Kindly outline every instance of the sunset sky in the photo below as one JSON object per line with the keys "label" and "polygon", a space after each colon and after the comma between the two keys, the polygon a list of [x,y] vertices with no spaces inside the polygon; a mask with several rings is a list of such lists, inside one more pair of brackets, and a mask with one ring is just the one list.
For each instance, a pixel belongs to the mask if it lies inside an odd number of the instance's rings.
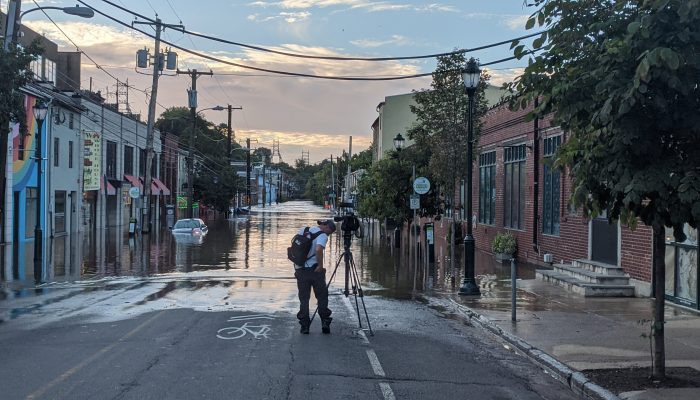
{"label": "sunset sky", "polygon": [[[116,5],[153,19],[157,15],[164,23],[184,25],[187,30],[229,41],[297,54],[351,57],[398,57],[427,55],[486,45],[525,35],[525,21],[532,10],[525,8],[523,0],[461,0],[457,1],[413,0],[283,0],[269,1],[223,0],[110,0]],[[213,70],[214,77],[202,76],[197,82],[200,109],[229,104],[244,108],[233,112],[233,125],[237,140],[256,139],[254,145],[272,148],[273,139],[279,140],[283,160],[291,164],[301,156],[302,150],[308,151],[312,163],[341,153],[353,136],[353,153],[367,148],[371,141],[371,125],[377,115],[376,106],[388,96],[429,87],[430,77],[390,81],[343,81],[287,76],[241,68],[202,58],[177,50],[180,69]],[[53,10],[46,10],[55,25],[40,11],[28,12],[22,23],[59,44],[60,51],[76,51],[76,46],[106,71],[100,70],[84,55],[82,68],[82,87],[88,89],[92,78],[92,90],[110,94],[116,92],[116,81],[104,71],[135,87],[129,93],[131,110],[146,115],[151,81],[150,70],[135,70],[135,52],[146,47],[153,52],[154,40],[128,28],[136,18],[103,0],[37,1],[40,6],[62,6],[88,5],[128,25],[124,26],[99,15],[87,20]],[[324,76],[364,77],[386,77],[430,73],[435,67],[435,58],[377,62],[321,60],[290,57],[200,38],[166,28],[161,38],[178,46],[234,63],[266,69]],[[160,77],[157,115],[166,107],[187,105],[187,91],[191,82],[188,75]],[[515,77],[526,62],[514,60],[491,66],[492,83],[499,84]],[[508,44],[469,54],[485,63],[513,56]],[[205,111],[206,117],[215,123],[226,122],[226,112]],[[22,0],[22,10],[36,7],[33,1]],[[138,29],[153,33],[153,28],[136,24]],[[0,9],[7,11],[8,0],[0,0]]]}

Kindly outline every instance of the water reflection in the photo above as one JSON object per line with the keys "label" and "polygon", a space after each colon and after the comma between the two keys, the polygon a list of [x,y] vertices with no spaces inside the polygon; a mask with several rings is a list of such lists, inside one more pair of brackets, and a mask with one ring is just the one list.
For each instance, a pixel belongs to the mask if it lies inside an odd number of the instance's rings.
{"label": "water reflection", "polygon": [[[191,275],[201,280],[245,282],[244,288],[248,288],[248,282],[256,282],[250,289],[264,281],[292,280],[293,270],[285,254],[291,238],[301,227],[315,225],[315,220],[330,217],[329,212],[306,202],[290,202],[258,210],[246,218],[204,218],[210,230],[206,236],[174,234],[167,229],[154,230],[150,235],[129,236],[122,227],[94,231],[88,234],[62,236],[51,239],[51,258],[48,262],[50,271],[47,275],[49,281],[75,280],[130,276],[138,277],[177,274]],[[423,237],[410,255],[406,235],[397,239],[393,231],[386,232],[376,221],[363,221],[363,238],[353,237],[350,247],[360,281],[366,293],[396,298],[409,298],[426,289],[452,294],[461,284],[463,270],[462,245],[455,246],[454,263],[450,261],[448,248],[443,237],[435,242],[434,259],[429,263]],[[490,254],[476,253],[476,275],[482,291],[482,299],[497,298],[503,290],[509,290],[510,265],[496,262]],[[331,273],[338,269],[334,285],[344,287],[345,266],[340,257],[344,249],[341,229],[329,241],[327,270]],[[519,278],[534,279],[534,267],[519,266]],[[414,251],[418,256],[417,266],[413,259]],[[181,282],[181,276],[172,279]]]}

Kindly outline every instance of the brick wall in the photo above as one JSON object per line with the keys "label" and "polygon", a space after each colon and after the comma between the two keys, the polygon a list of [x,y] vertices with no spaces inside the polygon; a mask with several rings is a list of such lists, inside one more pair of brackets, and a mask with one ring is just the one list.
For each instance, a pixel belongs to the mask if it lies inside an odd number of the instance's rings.
{"label": "brick wall", "polygon": [[[539,121],[539,184],[537,214],[536,221],[533,214],[535,189],[534,174],[534,121],[526,121],[525,116],[532,108],[512,112],[504,105],[492,108],[482,119],[482,135],[476,149],[476,154],[496,150],[496,180],[495,225],[478,224],[473,227],[477,248],[491,253],[491,243],[496,233],[508,230],[516,236],[518,245],[517,260],[543,264],[543,254],[551,253],[555,262],[570,262],[574,259],[589,259],[589,221],[578,212],[569,210],[568,202],[571,191],[571,182],[566,177],[568,173],[562,173],[562,182],[559,213],[560,221],[560,232],[558,236],[543,235],[541,217],[543,210],[542,193],[544,189],[542,182],[544,171],[543,156],[543,138],[562,134],[562,144],[566,139],[566,135],[557,128],[551,126],[551,117]],[[504,146],[526,144],[527,148],[525,165],[526,175],[524,227],[518,231],[504,228],[503,192],[504,184]],[[651,230],[643,225],[633,231],[624,225],[620,229],[620,266],[634,278],[645,281],[651,281]],[[473,186],[473,211],[477,216],[479,212],[479,163],[475,160]],[[533,227],[537,232],[537,237],[533,239]]]}

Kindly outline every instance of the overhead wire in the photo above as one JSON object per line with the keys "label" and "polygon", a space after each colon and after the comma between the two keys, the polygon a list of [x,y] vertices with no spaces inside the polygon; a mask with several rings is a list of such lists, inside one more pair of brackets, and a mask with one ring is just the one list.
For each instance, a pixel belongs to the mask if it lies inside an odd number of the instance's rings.
{"label": "overhead wire", "polygon": [[[190,54],[220,63],[241,68],[282,75],[297,77],[301,77],[331,80],[354,81],[387,81],[409,79],[431,76],[433,72],[429,73],[407,75],[388,77],[374,77],[366,76],[362,77],[352,76],[331,76],[310,74],[276,70],[250,66],[225,60],[211,56],[179,46],[162,39],[162,42]],[[116,23],[138,32],[144,35],[155,39],[155,36],[134,27],[93,7],[82,0],[78,0],[78,2],[90,8],[95,12]],[[518,57],[509,57],[494,62],[490,62],[482,65],[490,65],[514,59]],[[493,47],[493,45],[489,45],[485,47]],[[508,40],[501,43],[508,43]]]}
{"label": "overhead wire", "polygon": [[[141,90],[133,86],[127,84],[123,82],[118,78],[108,71],[98,63],[88,54],[77,45],[66,33],[46,12],[44,9],[41,9],[42,12],[57,29],[65,36],[67,40],[71,42],[81,54],[85,55],[93,64],[97,69],[102,71],[113,79],[135,90],[144,93],[147,97],[151,94],[144,90]],[[37,2],[33,0],[34,4],[40,8]],[[159,104],[163,108],[165,109],[165,107]]]}
{"label": "overhead wire", "polygon": [[[544,32],[538,32],[496,43],[470,48],[461,49],[449,52],[412,56],[384,57],[358,57],[336,56],[319,56],[287,52],[232,41],[183,29],[183,33],[194,36],[218,42],[270,53],[299,58],[328,60],[347,61],[367,61],[371,62],[425,59],[473,52],[510,43],[517,40],[521,40],[541,35]],[[140,18],[149,19],[149,18],[125,7],[120,6],[108,0],[102,0],[103,2]]]}

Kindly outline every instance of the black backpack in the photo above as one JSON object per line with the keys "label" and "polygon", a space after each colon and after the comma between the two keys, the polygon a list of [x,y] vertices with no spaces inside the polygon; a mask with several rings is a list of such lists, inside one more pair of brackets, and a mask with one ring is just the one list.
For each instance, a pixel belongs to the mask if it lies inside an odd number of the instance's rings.
{"label": "black backpack", "polygon": [[308,255],[310,251],[314,239],[324,232],[320,231],[309,235],[309,227],[305,227],[303,234],[297,234],[292,238],[291,245],[287,250],[288,255],[288,259],[296,265],[304,266],[309,257]]}

